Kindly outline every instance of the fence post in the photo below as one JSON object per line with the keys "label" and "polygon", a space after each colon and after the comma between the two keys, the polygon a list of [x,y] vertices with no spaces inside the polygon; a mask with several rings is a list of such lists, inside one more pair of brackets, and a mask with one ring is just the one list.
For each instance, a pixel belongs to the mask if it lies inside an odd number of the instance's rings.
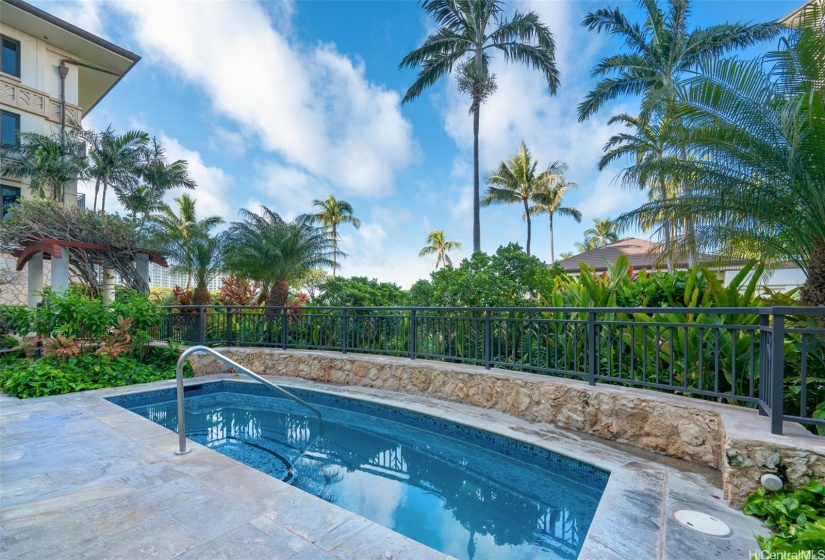
{"label": "fence post", "polygon": [[167,334],[166,338],[168,344],[172,340],[173,334],[173,311],[171,310],[167,313],[166,322],[166,330]]}
{"label": "fence post", "polygon": [[417,334],[416,329],[417,329],[416,312],[415,308],[410,310],[409,333],[409,356],[413,361],[416,357]]}
{"label": "fence post", "polygon": [[782,435],[783,429],[784,405],[784,348],[785,318],[784,314],[774,314],[773,328],[772,333],[772,367],[770,388],[771,430],[772,434]]}
{"label": "fence post", "polygon": [[[759,332],[759,390],[758,399],[765,403],[771,402],[768,397],[770,389],[769,385],[770,373],[768,370],[768,351],[767,344],[768,338],[767,334],[770,326],[770,315],[767,313],[760,313],[759,318],[759,323],[760,327]],[[767,416],[767,413],[761,405],[757,407],[760,416]]]}
{"label": "fence post", "polygon": [[595,312],[591,311],[588,314],[587,330],[588,336],[587,342],[588,346],[587,354],[588,356],[588,379],[590,385],[595,386],[596,384],[596,366],[597,368],[595,351],[596,347],[596,316]]}
{"label": "fence post", "polygon": [[348,339],[348,311],[345,307],[342,314],[342,353],[345,354],[347,353]]}
{"label": "fence post", "polygon": [[232,321],[232,307],[228,305],[226,312],[227,330],[226,334],[227,342],[227,346],[232,346],[233,342]]}
{"label": "fence post", "polygon": [[287,349],[288,334],[287,313],[287,308],[283,306],[281,315],[282,317],[282,349],[285,350]]}
{"label": "fence post", "polygon": [[197,333],[197,345],[204,345],[205,335],[205,315],[203,306],[198,306],[198,313],[197,326],[198,324]]}
{"label": "fence post", "polygon": [[492,361],[492,336],[491,313],[490,309],[486,309],[484,321],[483,350],[485,369],[491,369]]}

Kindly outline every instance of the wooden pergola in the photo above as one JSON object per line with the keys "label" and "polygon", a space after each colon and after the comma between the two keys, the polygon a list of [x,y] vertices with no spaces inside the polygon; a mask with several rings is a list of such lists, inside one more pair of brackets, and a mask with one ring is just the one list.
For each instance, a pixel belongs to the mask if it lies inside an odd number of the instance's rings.
{"label": "wooden pergola", "polygon": [[[115,252],[127,252],[122,249],[113,246],[75,241],[44,238],[40,240],[24,242],[23,248],[11,252],[12,256],[17,257],[16,270],[21,272],[29,260],[37,254],[42,252],[45,258],[63,259],[63,248],[85,249],[90,251]],[[143,249],[130,252],[133,254],[144,254],[148,256],[148,262],[154,263],[165,268],[169,266],[165,258],[157,252]],[[102,262],[97,264],[106,264]]]}

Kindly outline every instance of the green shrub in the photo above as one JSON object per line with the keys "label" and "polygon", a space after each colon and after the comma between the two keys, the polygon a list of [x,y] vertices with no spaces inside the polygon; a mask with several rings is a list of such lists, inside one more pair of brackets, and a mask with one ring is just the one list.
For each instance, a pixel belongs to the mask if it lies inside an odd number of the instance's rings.
{"label": "green shrub", "polygon": [[821,482],[813,480],[801,490],[787,493],[769,493],[763,488],[751,494],[746,500],[744,506],[744,513],[762,518],[766,526],[770,527],[777,533],[769,537],[756,536],[762,551],[777,554],[808,552],[822,553],[825,549],[825,488]]}
{"label": "green shrub", "polygon": [[[174,378],[178,351],[174,349],[152,348],[146,360],[142,363],[131,357],[121,356],[111,360],[103,356],[88,354],[72,356],[65,360],[59,356],[52,355],[39,359],[11,359],[0,361],[0,389],[8,395],[21,398],[29,398],[56,395],[79,391],[144,383]],[[192,375],[191,367],[187,364],[183,370],[187,377]]]}

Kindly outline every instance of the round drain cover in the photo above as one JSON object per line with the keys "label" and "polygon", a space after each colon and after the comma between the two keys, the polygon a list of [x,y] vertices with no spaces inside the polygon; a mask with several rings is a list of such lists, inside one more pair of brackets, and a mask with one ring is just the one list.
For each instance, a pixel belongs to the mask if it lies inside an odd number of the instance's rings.
{"label": "round drain cover", "polygon": [[705,513],[691,510],[677,510],[674,514],[674,518],[681,524],[696,531],[710,536],[723,537],[729,536],[732,532],[730,528],[727,524],[715,517]]}

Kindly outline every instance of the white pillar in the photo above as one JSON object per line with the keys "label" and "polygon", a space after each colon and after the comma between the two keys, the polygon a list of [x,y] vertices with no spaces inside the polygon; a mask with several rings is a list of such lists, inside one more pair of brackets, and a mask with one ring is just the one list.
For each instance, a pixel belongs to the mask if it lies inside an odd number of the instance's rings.
{"label": "white pillar", "polygon": [[149,255],[145,253],[139,253],[135,255],[136,270],[138,275],[146,282],[147,291],[150,286],[149,261]]}
{"label": "white pillar", "polygon": [[27,263],[28,283],[28,307],[34,309],[42,301],[42,297],[38,294],[43,290],[43,253],[41,252],[33,256]]}
{"label": "white pillar", "polygon": [[114,269],[110,268],[104,268],[103,275],[103,289],[102,294],[104,303],[108,304],[113,302],[115,298],[115,285],[114,281],[115,275]]}
{"label": "white pillar", "polygon": [[65,247],[62,251],[62,258],[56,258],[52,257],[51,262],[51,287],[54,292],[63,292],[67,290],[69,285],[69,254]]}

